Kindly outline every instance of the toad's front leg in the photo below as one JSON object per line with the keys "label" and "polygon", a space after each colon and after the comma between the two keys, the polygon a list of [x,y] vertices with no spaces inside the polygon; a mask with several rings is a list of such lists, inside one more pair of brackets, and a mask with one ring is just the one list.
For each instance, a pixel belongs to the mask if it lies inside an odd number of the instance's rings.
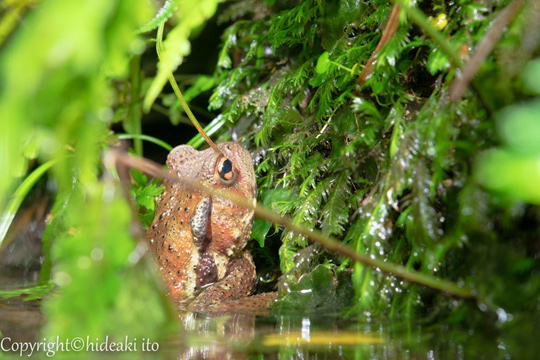
{"label": "toad's front leg", "polygon": [[216,305],[223,301],[235,300],[249,296],[253,291],[256,281],[256,269],[251,254],[246,249],[236,257],[229,260],[226,266],[224,277],[220,280],[203,288],[194,301],[189,306],[194,309],[201,309],[211,305]]}

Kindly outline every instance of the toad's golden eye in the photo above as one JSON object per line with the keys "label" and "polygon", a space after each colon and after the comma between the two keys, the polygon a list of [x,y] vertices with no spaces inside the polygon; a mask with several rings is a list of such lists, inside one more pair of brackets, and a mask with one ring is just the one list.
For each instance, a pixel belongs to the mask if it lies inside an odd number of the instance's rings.
{"label": "toad's golden eye", "polygon": [[225,157],[221,157],[218,161],[217,164],[217,170],[219,175],[222,180],[228,183],[233,181],[235,177],[235,170],[231,161]]}

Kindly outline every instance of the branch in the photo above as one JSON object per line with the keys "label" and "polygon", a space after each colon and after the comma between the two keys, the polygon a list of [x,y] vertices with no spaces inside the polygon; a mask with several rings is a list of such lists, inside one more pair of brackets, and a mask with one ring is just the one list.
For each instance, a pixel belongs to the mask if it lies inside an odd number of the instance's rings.
{"label": "branch", "polygon": [[457,75],[450,89],[450,101],[457,102],[462,98],[469,84],[477,72],[479,68],[491,52],[493,48],[500,38],[504,30],[523,6],[523,2],[521,0],[517,0],[501,11],[492,25],[478,44],[472,57],[465,66],[462,74]]}
{"label": "branch", "polygon": [[386,45],[390,40],[397,30],[399,23],[399,16],[400,8],[396,3],[393,8],[386,26],[378,43],[375,49],[357,79],[357,83],[362,86],[366,81],[367,77],[372,73],[373,69],[373,63],[375,60],[382,47]]}
{"label": "branch", "polygon": [[357,252],[347,245],[332,237],[326,237],[320,231],[315,229],[311,230],[294,223],[288,219],[258,204],[256,205],[244,198],[239,197],[222,190],[211,189],[198,183],[183,181],[176,176],[163,170],[162,166],[149,160],[116,150],[112,150],[105,156],[118,165],[130,166],[140,170],[149,175],[166,179],[173,182],[181,183],[185,186],[210,195],[226,199],[247,209],[253,210],[258,217],[280,225],[295,233],[303,235],[320,244],[329,250],[346,256],[365,265],[377,268],[384,272],[389,273],[411,282],[416,283],[457,296],[465,298],[471,298],[475,297],[471,288],[466,285],[461,287],[447,280],[440,279],[433,276],[415,271],[407,270],[404,266],[395,264],[374,258],[368,255]]}

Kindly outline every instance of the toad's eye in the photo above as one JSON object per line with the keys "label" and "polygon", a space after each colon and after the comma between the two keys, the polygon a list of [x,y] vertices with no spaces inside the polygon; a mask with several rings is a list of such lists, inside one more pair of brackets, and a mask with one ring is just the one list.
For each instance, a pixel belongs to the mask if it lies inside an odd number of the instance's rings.
{"label": "toad's eye", "polygon": [[233,181],[235,177],[235,170],[231,161],[225,157],[223,157],[218,160],[217,166],[217,170],[219,175],[222,180],[228,183]]}

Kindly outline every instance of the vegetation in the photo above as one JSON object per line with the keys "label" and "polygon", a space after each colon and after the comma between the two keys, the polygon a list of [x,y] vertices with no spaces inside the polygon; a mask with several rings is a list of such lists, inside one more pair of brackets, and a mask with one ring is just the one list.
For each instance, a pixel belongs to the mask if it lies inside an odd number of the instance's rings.
{"label": "vegetation", "polygon": [[[540,43],[540,14],[532,2],[458,0],[417,3],[417,8],[403,1],[320,1],[242,0],[220,4],[215,0],[167,0],[159,12],[146,1],[102,0],[75,2],[64,0],[23,1],[24,5],[5,1],[4,11],[26,12],[20,27],[3,17],[1,28],[10,33],[1,48],[0,75],[1,160],[0,201],[4,213],[0,230],[8,227],[36,171],[47,172],[55,200],[43,239],[44,260],[39,286],[55,295],[46,297],[42,307],[48,321],[45,333],[64,336],[124,333],[127,327],[136,336],[162,335],[175,330],[174,312],[160,288],[159,280],[132,224],[136,221],[118,183],[115,170],[103,167],[102,155],[121,138],[134,138],[132,152],[144,156],[142,139],[168,145],[142,133],[149,111],[164,111],[175,124],[186,119],[171,89],[165,86],[172,71],[178,79],[185,98],[192,105],[208,100],[209,114],[207,131],[218,142],[240,137],[255,158],[259,203],[308,230],[317,229],[366,256],[432,280],[443,279],[473,295],[472,302],[455,296],[450,286],[428,287],[324,249],[304,235],[257,218],[251,244],[259,270],[268,277],[278,277],[264,266],[277,262],[281,271],[277,309],[344,309],[347,315],[364,319],[444,319],[458,323],[494,326],[512,334],[519,329],[533,335],[538,329],[539,276],[540,132]],[[198,44],[196,36],[205,24],[225,24],[214,72],[187,78],[177,68]],[[152,219],[159,184],[134,171],[132,195],[144,224]],[[370,70],[362,71],[377,47],[394,6],[400,6],[397,29],[377,53]],[[464,94],[456,94],[463,69],[476,62],[478,67]],[[155,53],[157,30],[167,20],[159,61]],[[484,42],[495,49],[481,59],[475,51]],[[496,22],[508,13],[508,26]],[[529,339],[513,337],[515,342],[528,344]],[[499,30],[499,40],[485,34]],[[120,122],[127,135],[118,135]],[[200,136],[190,142],[201,147]]]}

